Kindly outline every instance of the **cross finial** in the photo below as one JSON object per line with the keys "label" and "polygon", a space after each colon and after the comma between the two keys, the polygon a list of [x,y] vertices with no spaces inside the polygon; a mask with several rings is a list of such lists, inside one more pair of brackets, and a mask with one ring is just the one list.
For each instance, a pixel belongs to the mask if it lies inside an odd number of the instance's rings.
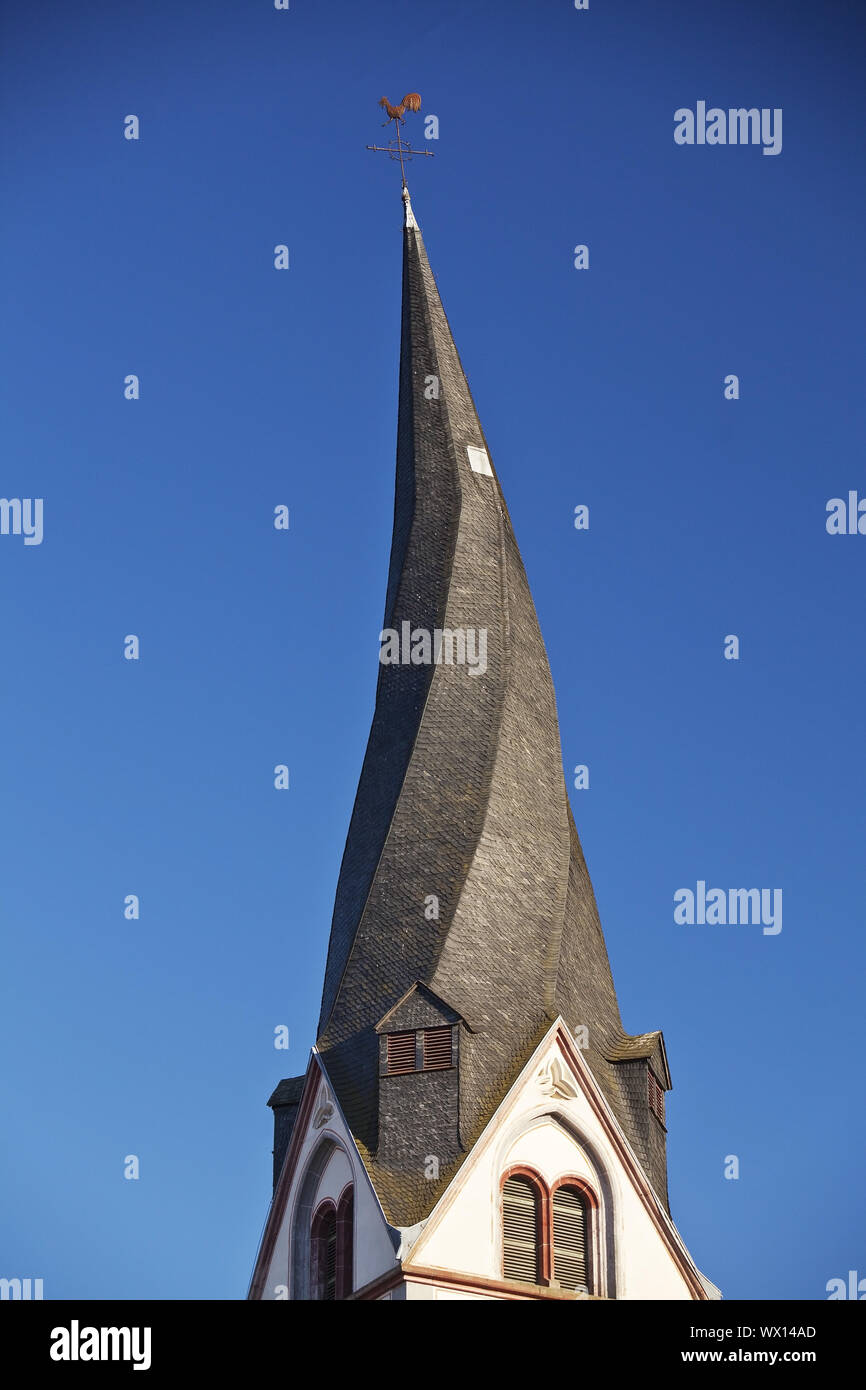
{"label": "cross finial", "polygon": [[390,141],[388,146],[367,145],[367,149],[388,153],[389,157],[400,162],[402,184],[407,211],[407,226],[414,223],[411,212],[411,206],[408,202],[408,194],[405,173],[405,163],[410,161],[415,156],[434,157],[432,151],[422,150],[413,150],[412,146],[402,138],[401,127],[405,124],[404,111],[418,112],[421,107],[421,96],[417,93],[407,93],[398,105],[392,105],[384,95],[378,103],[387,113],[387,120],[382,125],[389,126],[393,121],[396,138]]}

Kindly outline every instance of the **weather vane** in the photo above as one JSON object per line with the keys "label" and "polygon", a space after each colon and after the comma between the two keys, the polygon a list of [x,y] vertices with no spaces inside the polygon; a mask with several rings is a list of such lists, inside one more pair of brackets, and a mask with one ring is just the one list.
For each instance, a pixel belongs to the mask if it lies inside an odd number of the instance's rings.
{"label": "weather vane", "polygon": [[407,93],[398,106],[392,105],[384,95],[378,103],[386,112],[388,119],[382,126],[389,126],[393,121],[396,139],[391,140],[387,146],[366,145],[367,149],[379,152],[387,152],[390,158],[400,162],[403,188],[406,188],[405,162],[409,162],[415,156],[434,157],[433,152],[426,150],[414,150],[411,145],[402,139],[401,128],[405,123],[403,114],[407,110],[417,113],[421,107],[421,96],[417,93]]}

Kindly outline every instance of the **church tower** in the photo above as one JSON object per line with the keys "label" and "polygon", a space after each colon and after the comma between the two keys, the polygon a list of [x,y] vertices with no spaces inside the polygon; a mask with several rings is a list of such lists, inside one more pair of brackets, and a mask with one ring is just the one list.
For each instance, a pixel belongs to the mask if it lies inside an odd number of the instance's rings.
{"label": "church tower", "polygon": [[394,523],[375,709],[337,887],[317,1037],[306,1075],[281,1082],[269,1100],[275,1121],[274,1193],[251,1284],[251,1299],[708,1299],[721,1295],[697,1269],[671,1220],[668,1206],[664,1096],[671,1083],[662,1033],[627,1034],[623,1027],[596,903],[566,792],[552,679],[533,601],[503,495],[404,184],[402,324]]}

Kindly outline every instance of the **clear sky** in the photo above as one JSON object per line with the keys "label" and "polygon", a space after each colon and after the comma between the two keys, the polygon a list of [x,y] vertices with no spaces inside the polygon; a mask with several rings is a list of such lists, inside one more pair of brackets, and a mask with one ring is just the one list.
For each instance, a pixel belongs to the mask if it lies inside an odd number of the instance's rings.
{"label": "clear sky", "polygon": [[[591,786],[571,792],[628,1030],[664,1029],[675,1087],[668,1099],[671,1211],[699,1266],[732,1298],[824,1299],[827,1280],[865,1272],[862,1051],[864,900],[864,536],[828,536],[826,501],[866,487],[864,463],[864,15],[860,4],[606,0],[413,4],[184,0],[9,4],[3,18],[3,498],[44,499],[43,543],[0,534],[3,753],[0,894],[3,1029],[0,1276],[43,1277],[45,1297],[242,1298],[270,1197],[272,1131],[266,1100],[278,1078],[304,1071],[317,1020],[333,895],[373,706],[392,517],[400,303],[401,210],[397,166],[363,148],[384,138],[377,98],[417,90],[440,123],[434,158],[410,167],[412,199],[506,495],[551,659],[567,770],[586,763]],[[674,923],[674,892],[698,884],[783,890],[783,930]],[[674,144],[674,111],[710,106],[783,109],[783,149]],[[272,528],[277,504],[291,508],[288,533]],[[424,145],[423,117],[407,117],[407,135]],[[124,919],[125,895],[140,896],[140,920]],[[140,376],[140,400],[123,399],[127,374]],[[127,634],[140,638],[140,661],[123,659]],[[290,766],[290,790],[273,787],[277,763]],[[590,506],[589,530],[573,528],[576,505]],[[278,243],[289,246],[290,270],[273,268]],[[589,269],[574,269],[575,245],[589,246]],[[723,658],[727,635],[739,636],[739,661]],[[140,118],[139,141],[123,138],[128,114]],[[272,1045],[279,1024],[290,1028],[290,1051]],[[740,399],[723,398],[730,373],[739,376]],[[739,1157],[739,1179],[724,1178],[726,1155]]]}

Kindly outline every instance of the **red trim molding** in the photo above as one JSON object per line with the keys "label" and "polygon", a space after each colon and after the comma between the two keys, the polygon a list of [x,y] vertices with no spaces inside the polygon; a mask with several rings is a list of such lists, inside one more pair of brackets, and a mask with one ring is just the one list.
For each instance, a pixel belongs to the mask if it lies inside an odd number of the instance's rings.
{"label": "red trim molding", "polygon": [[406,1265],[403,1270],[405,1281],[490,1295],[504,1300],[533,1301],[604,1301],[593,1295],[579,1294],[573,1291],[458,1272],[454,1272],[428,1267]]}
{"label": "red trim molding", "polygon": [[594,1211],[599,1210],[599,1200],[593,1188],[585,1178],[569,1175],[558,1178],[551,1186],[551,1197],[561,1187],[565,1186],[578,1189],[588,1202]]}
{"label": "red trim molding", "polygon": [[428,1267],[408,1265],[404,1267],[399,1266],[369,1283],[350,1296],[353,1301],[375,1301],[381,1299],[383,1295],[405,1284],[417,1284],[484,1295],[503,1301],[605,1301],[593,1295],[580,1295],[571,1291],[491,1278],[483,1276]]}
{"label": "red trim molding", "polygon": [[336,1247],[336,1271],[335,1296],[337,1300],[344,1300],[352,1293],[354,1270],[354,1185],[351,1181],[343,1189],[339,1197],[336,1208],[337,1218]]}
{"label": "red trim molding", "polygon": [[404,1275],[402,1266],[398,1265],[393,1269],[369,1282],[349,1296],[349,1301],[374,1301],[380,1299],[383,1295],[404,1282]]}

